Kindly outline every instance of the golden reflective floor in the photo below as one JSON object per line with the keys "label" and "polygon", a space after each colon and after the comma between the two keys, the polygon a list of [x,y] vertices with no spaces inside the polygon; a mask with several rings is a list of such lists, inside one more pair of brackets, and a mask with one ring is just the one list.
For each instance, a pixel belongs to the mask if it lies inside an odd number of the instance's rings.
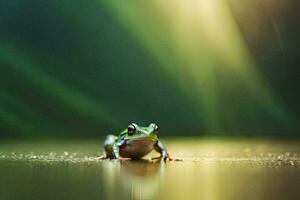
{"label": "golden reflective floor", "polygon": [[300,199],[300,147],[299,142],[291,141],[253,140],[218,140],[182,139],[180,140],[163,140],[173,158],[183,159],[183,161],[175,161],[164,163],[155,163],[146,159],[120,162],[108,160],[103,161],[95,159],[101,152],[101,141],[57,141],[37,142],[0,142],[0,199],[226,199]]}

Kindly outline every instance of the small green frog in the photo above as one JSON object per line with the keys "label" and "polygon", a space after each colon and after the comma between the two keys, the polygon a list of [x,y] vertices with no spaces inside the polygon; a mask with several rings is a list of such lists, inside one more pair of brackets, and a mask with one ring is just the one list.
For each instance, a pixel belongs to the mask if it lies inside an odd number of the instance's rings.
{"label": "small green frog", "polygon": [[128,125],[127,129],[123,130],[118,136],[108,135],[104,143],[105,155],[99,158],[104,159],[116,159],[123,160],[134,159],[138,159],[143,157],[152,151],[153,149],[159,153],[161,153],[159,157],[152,158],[152,160],[172,160],[160,141],[157,136],[159,129],[158,125],[151,123],[148,127],[144,127],[140,126],[135,123],[132,123]]}

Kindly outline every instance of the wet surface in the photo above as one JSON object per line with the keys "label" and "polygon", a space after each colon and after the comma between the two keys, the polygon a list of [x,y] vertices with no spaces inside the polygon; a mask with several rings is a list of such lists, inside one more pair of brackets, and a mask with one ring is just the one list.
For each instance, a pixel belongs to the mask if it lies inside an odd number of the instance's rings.
{"label": "wet surface", "polygon": [[300,181],[300,142],[294,141],[248,140],[212,140],[189,139],[185,140],[164,140],[172,157],[184,160],[164,163],[148,161],[149,156],[144,160],[137,160],[120,162],[112,160],[99,160],[95,158],[102,154],[100,141],[67,141],[27,142],[1,142],[0,147],[0,199],[300,199],[300,193],[299,187]]}

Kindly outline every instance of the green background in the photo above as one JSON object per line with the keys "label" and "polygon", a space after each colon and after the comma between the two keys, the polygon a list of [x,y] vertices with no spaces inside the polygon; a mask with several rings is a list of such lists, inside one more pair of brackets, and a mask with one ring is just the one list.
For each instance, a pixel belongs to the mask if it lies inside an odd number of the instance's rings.
{"label": "green background", "polygon": [[[209,15],[203,15],[202,27],[177,13],[179,2],[166,1],[171,5],[162,5],[157,1],[131,1],[79,0],[73,1],[1,0],[0,5],[0,137],[81,136],[103,136],[109,133],[116,133],[133,121],[144,126],[154,122],[160,125],[161,134],[167,136],[300,136],[299,120],[300,112],[299,102],[300,62],[299,13],[296,0],[278,1],[254,1],[220,0],[221,4],[216,3],[213,17],[206,20]],[[218,13],[218,4],[223,9]],[[196,15],[201,12],[190,11]],[[219,13],[225,13],[223,18]],[[179,30],[175,35],[174,30]]]}

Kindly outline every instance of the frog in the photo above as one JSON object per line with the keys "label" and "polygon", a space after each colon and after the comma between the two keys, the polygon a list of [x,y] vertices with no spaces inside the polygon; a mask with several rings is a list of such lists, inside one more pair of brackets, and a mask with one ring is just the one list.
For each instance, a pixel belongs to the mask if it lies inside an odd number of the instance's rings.
{"label": "frog", "polygon": [[98,158],[103,159],[113,159],[124,160],[137,159],[141,159],[148,154],[153,150],[154,150],[161,155],[157,157],[151,158],[151,160],[164,160],[162,161],[172,160],[162,142],[158,139],[159,127],[157,124],[153,123],[146,127],[140,126],[136,123],[130,123],[127,128],[120,132],[118,136],[110,134],[106,138],[104,142],[104,155]]}

